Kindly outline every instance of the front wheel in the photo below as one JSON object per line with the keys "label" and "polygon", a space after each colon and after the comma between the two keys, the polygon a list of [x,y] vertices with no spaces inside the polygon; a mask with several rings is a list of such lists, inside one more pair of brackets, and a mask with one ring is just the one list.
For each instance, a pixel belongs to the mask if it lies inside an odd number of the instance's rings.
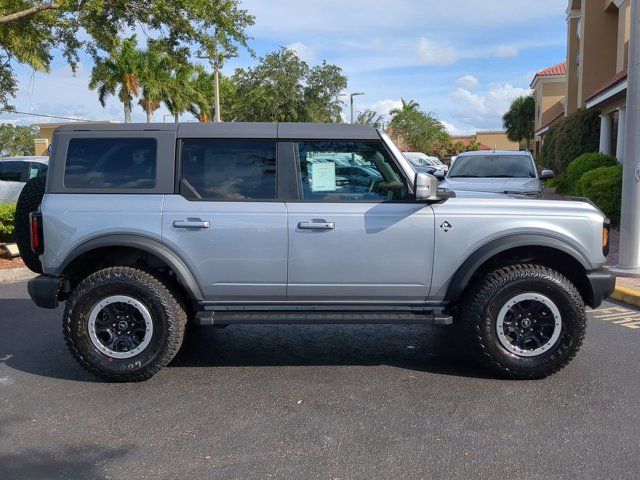
{"label": "front wheel", "polygon": [[159,279],[144,271],[127,267],[112,267],[94,273],[80,283],[67,302],[64,317],[64,335],[71,352],[78,362],[90,372],[109,381],[142,381],[150,378],[171,361],[181,346],[187,317],[183,307],[173,294]]}
{"label": "front wheel", "polygon": [[494,271],[472,286],[460,310],[460,319],[471,342],[471,346],[480,362],[493,371],[504,377],[514,379],[539,379],[555,373],[563,368],[574,358],[582,344],[586,331],[586,315],[584,303],[576,287],[562,274],[543,266],[524,264],[511,266]]}

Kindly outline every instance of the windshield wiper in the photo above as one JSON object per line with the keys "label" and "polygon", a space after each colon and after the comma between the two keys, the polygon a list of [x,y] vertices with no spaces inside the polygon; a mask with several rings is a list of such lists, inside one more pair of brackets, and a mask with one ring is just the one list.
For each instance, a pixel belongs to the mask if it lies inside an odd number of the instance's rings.
{"label": "windshield wiper", "polygon": [[455,175],[451,176],[450,174],[449,178],[486,178],[484,177],[477,176],[471,175]]}

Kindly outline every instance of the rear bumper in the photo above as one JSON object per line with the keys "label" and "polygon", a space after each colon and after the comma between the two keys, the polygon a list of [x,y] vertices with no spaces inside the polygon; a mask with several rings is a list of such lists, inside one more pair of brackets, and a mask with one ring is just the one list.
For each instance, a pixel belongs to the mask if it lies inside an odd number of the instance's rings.
{"label": "rear bumper", "polygon": [[57,308],[59,301],[59,297],[64,285],[64,278],[62,277],[45,275],[40,275],[28,281],[28,291],[31,298],[36,305],[42,308],[51,309]]}
{"label": "rear bumper", "polygon": [[610,271],[608,268],[603,268],[586,273],[590,289],[590,298],[588,304],[591,308],[597,308],[614,292],[616,284],[616,278]]}

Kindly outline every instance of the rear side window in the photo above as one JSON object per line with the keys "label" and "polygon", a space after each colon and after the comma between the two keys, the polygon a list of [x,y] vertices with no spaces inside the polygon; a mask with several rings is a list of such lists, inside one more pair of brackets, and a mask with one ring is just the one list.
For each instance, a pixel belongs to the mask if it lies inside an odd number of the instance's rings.
{"label": "rear side window", "polygon": [[9,161],[5,162],[0,162],[0,181],[19,182],[25,182],[25,172],[27,164],[26,162],[20,162]]}
{"label": "rear side window", "polygon": [[232,140],[210,139],[190,139],[182,141],[182,173],[180,185],[181,196],[191,199],[241,201],[252,200],[272,200],[276,198],[276,142],[271,140]]}
{"label": "rear side window", "polygon": [[156,140],[151,138],[77,138],[70,140],[68,148],[64,181],[65,188],[152,189],[156,186],[157,148]]}
{"label": "rear side window", "polygon": [[38,177],[46,176],[48,167],[47,165],[39,163],[31,163],[29,169],[29,173],[28,178],[29,180]]}

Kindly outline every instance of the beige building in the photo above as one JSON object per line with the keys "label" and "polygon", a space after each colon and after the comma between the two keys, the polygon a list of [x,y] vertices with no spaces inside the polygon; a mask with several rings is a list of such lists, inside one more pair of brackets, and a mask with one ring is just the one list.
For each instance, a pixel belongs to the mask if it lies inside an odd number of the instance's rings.
{"label": "beige building", "polygon": [[35,156],[48,156],[49,154],[48,149],[51,144],[52,137],[54,132],[57,127],[71,123],[75,124],[82,123],[120,123],[113,121],[98,121],[94,122],[67,122],[45,123],[35,125],[39,128],[39,136],[34,140],[35,148]]}
{"label": "beige building", "polygon": [[[623,138],[626,103],[627,73],[630,26],[630,2],[636,0],[568,0],[567,15],[567,48],[563,81],[559,71],[551,75],[547,74],[558,66],[539,72],[533,80],[532,87],[536,93],[536,153],[540,153],[544,140],[544,135],[554,122],[582,108],[592,109],[601,112],[601,127],[600,152],[615,156],[621,161],[623,154]],[[563,97],[559,101],[560,86],[551,84],[564,81]],[[558,100],[563,107],[563,115],[559,114]],[[541,118],[538,122],[538,110]]]}
{"label": "beige building", "polygon": [[552,125],[558,122],[564,117],[566,104],[565,100],[566,80],[566,61],[559,64],[541,71],[537,73],[531,85],[533,91],[535,100],[535,110],[534,129],[535,133],[534,144],[534,153],[536,157],[540,154],[542,146],[543,138]]}
{"label": "beige building", "polygon": [[513,142],[508,139],[505,131],[479,131],[474,135],[460,135],[451,137],[452,142],[462,142],[466,147],[474,141],[479,142],[481,150],[510,150],[517,151],[521,148],[518,142]]}

